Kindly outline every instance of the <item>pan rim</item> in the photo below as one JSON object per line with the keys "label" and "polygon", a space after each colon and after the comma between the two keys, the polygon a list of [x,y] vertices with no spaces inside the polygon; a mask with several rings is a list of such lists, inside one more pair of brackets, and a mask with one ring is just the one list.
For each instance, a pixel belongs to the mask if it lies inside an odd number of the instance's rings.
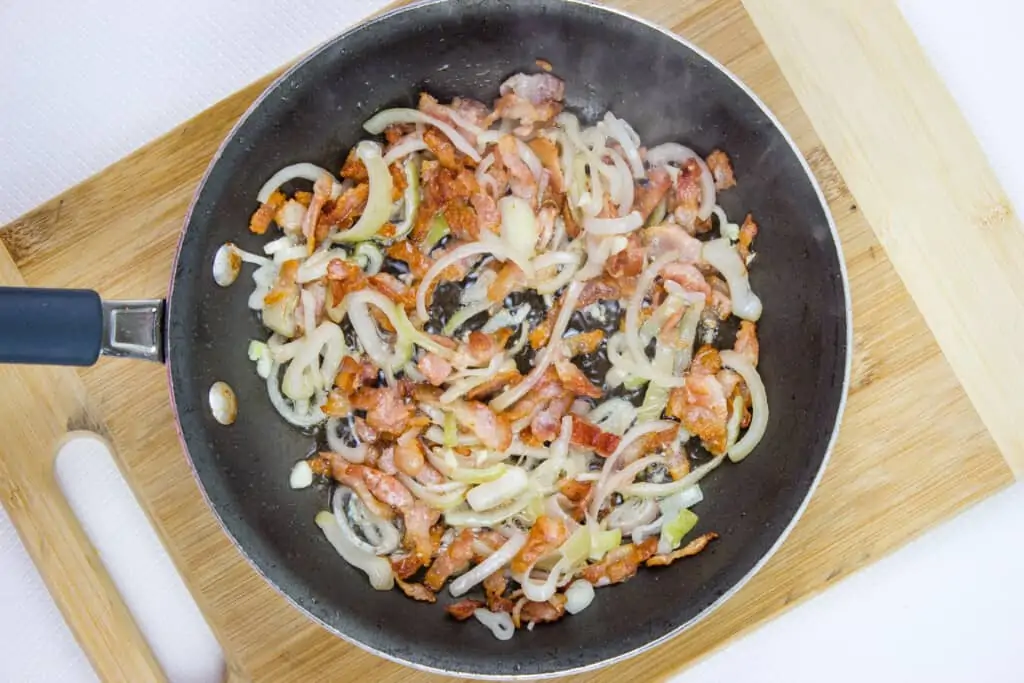
{"label": "pan rim", "polygon": [[[211,500],[193,459],[181,426],[173,379],[173,355],[165,348],[167,383],[175,429],[187,461],[202,496],[224,534],[247,562],[267,584],[307,618],[341,639],[367,652],[392,662],[425,672],[478,680],[542,680],[595,671],[632,658],[651,650],[690,629],[712,614],[749,582],[778,551],[804,513],[823,476],[836,444],[848,400],[852,366],[853,328],[852,302],[846,261],[835,220],[819,183],[806,159],[780,120],[742,80],[702,48],[667,28],[625,10],[600,4],[592,0],[560,0],[566,4],[580,6],[626,19],[651,29],[687,48],[735,84],[766,116],[797,157],[825,215],[838,262],[844,302],[845,343],[841,390],[831,432],[822,459],[802,501],[775,541],[752,567],[724,593],[693,617],[648,643],[619,654],[583,665],[535,674],[491,674],[437,667],[393,655],[348,635],[308,610],[265,573],[234,535]],[[277,87],[331,46],[357,32],[405,13],[432,6],[450,4],[457,0],[420,0],[387,11],[359,22],[326,40],[300,58],[272,81],[243,113],[225,136],[197,185],[184,220],[173,260],[167,296],[167,321],[172,318],[174,288],[181,252],[200,196],[220,159],[240,129]],[[169,332],[164,341],[169,345]]]}

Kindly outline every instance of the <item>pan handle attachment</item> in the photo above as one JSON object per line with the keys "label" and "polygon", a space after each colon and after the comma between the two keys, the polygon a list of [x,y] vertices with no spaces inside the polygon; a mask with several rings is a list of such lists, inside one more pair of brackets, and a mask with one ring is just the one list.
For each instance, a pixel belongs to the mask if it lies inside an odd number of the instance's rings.
{"label": "pan handle attachment", "polygon": [[85,366],[93,365],[100,355],[143,359],[159,362],[164,360],[163,326],[165,305],[163,300],[103,301],[96,292],[88,290],[0,287],[0,363]]}

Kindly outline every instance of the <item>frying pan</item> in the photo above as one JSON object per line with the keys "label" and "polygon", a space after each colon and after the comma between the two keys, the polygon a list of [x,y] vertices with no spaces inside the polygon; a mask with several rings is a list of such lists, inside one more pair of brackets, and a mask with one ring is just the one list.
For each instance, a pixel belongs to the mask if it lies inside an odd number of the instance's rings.
{"label": "frying pan", "polygon": [[[801,512],[824,467],[845,399],[851,347],[848,288],[835,228],[811,171],[775,118],[742,83],[703,52],[669,32],[622,13],[576,0],[434,0],[390,12],[334,38],[284,74],[259,98],[221,146],[197,190],[182,233],[165,307],[163,301],[102,302],[94,291],[0,290],[0,361],[88,365],[101,353],[167,361],[170,392],[184,448],[211,508],[252,565],[293,604],[334,633],[381,656],[424,669],[472,677],[547,676],[595,668],[643,651],[692,625],[734,593],[771,555]],[[647,145],[679,140],[704,155],[719,146],[731,155],[739,185],[719,198],[730,216],[752,211],[761,227],[751,281],[765,303],[760,332],[762,373],[772,411],[764,441],[742,465],[724,465],[701,483],[706,498],[697,508],[702,530],[717,530],[722,538],[700,555],[661,570],[645,570],[623,585],[602,589],[586,612],[501,642],[478,624],[453,622],[437,607],[411,602],[397,591],[375,592],[358,571],[344,564],[312,523],[316,512],[327,507],[328,491],[317,487],[296,492],[288,487],[289,468],[313,448],[313,438],[287,425],[274,411],[246,353],[248,342],[266,334],[246,305],[248,289],[242,282],[224,290],[214,283],[211,266],[216,250],[228,240],[256,252],[265,240],[245,230],[260,185],[280,167],[303,160],[338,169],[348,149],[364,136],[360,124],[383,107],[411,106],[422,89],[445,101],[458,94],[490,102],[504,78],[519,71],[536,71],[535,59],[546,58],[567,82],[566,106],[590,122],[610,109],[633,125]],[[223,427],[212,418],[206,398],[216,381],[226,381],[240,397],[237,422]]]}

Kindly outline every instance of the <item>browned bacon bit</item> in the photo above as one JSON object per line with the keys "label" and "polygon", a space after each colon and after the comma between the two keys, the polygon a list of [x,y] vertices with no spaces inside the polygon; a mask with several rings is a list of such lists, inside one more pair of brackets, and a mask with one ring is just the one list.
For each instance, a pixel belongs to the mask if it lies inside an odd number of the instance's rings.
{"label": "browned bacon bit", "polygon": [[405,170],[399,162],[395,162],[389,166],[389,170],[392,180],[392,201],[396,201],[402,197],[408,185]]}
{"label": "browned bacon bit", "polygon": [[665,280],[676,282],[686,291],[704,295],[706,301],[710,299],[712,295],[711,288],[701,271],[692,263],[675,262],[666,265],[661,272]]}
{"label": "browned bacon bit", "polygon": [[429,125],[423,134],[422,138],[429,151],[433,153],[443,168],[457,170],[464,165],[457,157],[457,150],[446,135],[436,128]]}
{"label": "browned bacon bit", "polygon": [[371,443],[376,441],[380,436],[377,431],[369,426],[363,418],[357,416],[353,419],[354,431],[358,439],[362,442]]}
{"label": "browned bacon bit", "polygon": [[434,561],[427,572],[423,583],[434,591],[439,591],[447,580],[453,576],[465,572],[474,556],[473,545],[474,535],[471,529],[463,529],[460,533]]}
{"label": "browned bacon bit", "polygon": [[517,369],[510,369],[499,372],[489,380],[471,389],[466,395],[466,399],[483,401],[491,397],[506,387],[513,385],[523,378]]}
{"label": "browned bacon bit", "polygon": [[443,214],[453,235],[460,240],[469,241],[474,241],[479,238],[480,225],[476,213],[467,200],[459,198],[448,201],[443,210]]}
{"label": "browned bacon bit", "polygon": [[570,358],[581,355],[594,353],[599,347],[604,338],[604,331],[600,329],[595,329],[590,331],[577,334],[563,338],[563,346],[566,356]]}
{"label": "browned bacon bit", "polygon": [[548,602],[537,602],[527,601],[519,611],[519,618],[520,624],[541,623],[547,623],[557,621],[565,615],[567,599],[563,594],[556,593]]}
{"label": "browned bacon bit", "polygon": [[465,599],[458,602],[446,606],[446,612],[455,619],[459,621],[464,621],[472,617],[475,611],[486,606],[483,601],[471,599]]}
{"label": "browned bacon bit", "polygon": [[396,583],[405,595],[417,601],[432,603],[436,602],[436,594],[422,584],[416,583],[407,583],[400,578],[396,578]]}
{"label": "browned bacon bit", "polygon": [[629,236],[627,246],[621,251],[609,258],[605,265],[605,271],[609,276],[616,278],[638,276],[642,271],[645,264],[646,250],[642,243],[642,236],[638,233],[634,233]]}
{"label": "browned bacon bit", "polygon": [[657,549],[658,537],[651,537],[639,544],[626,544],[610,550],[600,563],[590,565],[582,570],[581,577],[591,583],[596,587],[601,587],[621,582],[633,577],[636,573],[639,565],[651,557]]}
{"label": "browned bacon bit", "polygon": [[343,192],[337,199],[324,205],[325,213],[321,220],[327,227],[336,227],[341,230],[349,229],[365,209],[368,199],[369,185],[364,182]]}
{"label": "browned bacon bit", "polygon": [[695,555],[704,550],[710,542],[718,538],[718,534],[714,532],[708,532],[692,540],[685,546],[667,555],[663,554],[655,555],[649,558],[646,562],[646,566],[650,567],[659,566],[666,566],[679,559]]}
{"label": "browned bacon bit", "polygon": [[494,303],[500,303],[510,294],[515,291],[525,288],[527,283],[525,275],[521,269],[515,263],[508,261],[501,266],[495,279],[488,288],[487,296],[488,300]]}
{"label": "browned bacon bit", "polygon": [[683,478],[690,470],[690,463],[685,451],[681,448],[672,448],[669,452],[666,458],[665,464],[672,479],[677,481]]}
{"label": "browned bacon bit", "polygon": [[715,149],[709,155],[705,161],[715,181],[715,186],[717,190],[725,190],[735,186],[736,182],[732,166],[728,155],[723,151],[719,149]]}
{"label": "browned bacon bit", "polygon": [[425,452],[419,437],[421,429],[415,428],[407,431],[399,437],[394,448],[394,461],[398,471],[415,478],[425,465]]}
{"label": "browned bacon bit", "polygon": [[684,386],[675,388],[670,392],[666,414],[679,420],[687,431],[700,437],[706,448],[713,454],[721,454],[726,449],[728,408],[722,386],[714,375],[694,371],[691,366],[691,372],[686,375]]}
{"label": "browned bacon bit", "polygon": [[265,234],[268,229],[271,222],[278,211],[286,203],[286,198],[284,194],[278,191],[274,191],[271,195],[267,202],[261,205],[252,215],[250,219],[249,228],[250,232],[260,235]]}
{"label": "browned bacon bit", "polygon": [[350,397],[351,406],[357,410],[365,410],[367,414],[366,418],[367,424],[379,432],[384,432],[396,436],[404,432],[414,412],[413,407],[404,403],[395,388],[385,387],[374,388],[362,387]]}
{"label": "browned bacon bit", "polygon": [[497,334],[490,334],[477,330],[469,334],[467,342],[460,347],[457,356],[456,364],[482,366],[490,362],[497,354],[501,353],[505,344],[499,340]]}
{"label": "browned bacon bit", "polygon": [[416,303],[416,292],[411,288],[392,274],[382,272],[371,276],[368,283],[376,290],[383,294],[393,302],[401,306],[407,311],[415,308]]}
{"label": "browned bacon bit", "polygon": [[488,576],[483,582],[482,585],[485,592],[487,605],[488,609],[493,612],[511,612],[514,607],[514,601],[504,597],[508,582],[503,570],[500,570]]}
{"label": "browned bacon bit", "polygon": [[378,375],[378,369],[373,363],[367,360],[359,361],[351,356],[344,356],[335,379],[335,386],[347,395],[362,387],[376,382]]}
{"label": "browned bacon bit", "polygon": [[672,185],[671,178],[666,170],[662,168],[657,168],[650,171],[646,183],[640,182],[637,188],[634,209],[639,212],[645,221],[654,211],[668,193]]}
{"label": "browned bacon bit", "polygon": [[547,402],[562,395],[564,390],[557,378],[557,374],[553,368],[548,368],[533,390],[506,410],[503,414],[510,422],[515,422],[531,415]]}
{"label": "browned bacon bit", "polygon": [[394,514],[390,506],[383,503],[372,494],[364,477],[366,471],[370,469],[361,465],[354,465],[348,462],[336,453],[324,451],[319,453],[312,461],[320,461],[315,465],[311,460],[311,468],[316,472],[329,472],[332,478],[350,488],[370,511],[383,518],[389,520],[393,518]]}
{"label": "browned bacon bit", "polygon": [[537,181],[529,167],[521,157],[516,138],[511,135],[504,135],[498,140],[497,152],[509,173],[512,192],[515,196],[532,202],[537,194]]}
{"label": "browned bacon bit", "polygon": [[312,199],[312,192],[302,191],[298,191],[294,193],[293,199],[299,203],[304,207],[308,207]]}
{"label": "browned bacon bit", "polygon": [[535,564],[539,559],[558,548],[566,539],[568,535],[565,525],[562,521],[542,514],[536,521],[530,531],[526,543],[516,556],[512,560],[510,566],[513,572],[519,573],[524,572]]}
{"label": "browned bacon bit", "polygon": [[756,323],[744,320],[740,324],[736,337],[734,346],[734,350],[741,355],[753,365],[756,366],[759,359],[759,344],[756,332]]}
{"label": "browned bacon bit", "polygon": [[[495,104],[494,116],[518,120],[524,129],[538,123],[547,124],[561,112],[565,89],[564,82],[548,73],[530,75],[518,74],[505,81],[500,88],[500,98]],[[517,130],[517,132],[527,132],[527,130]]]}
{"label": "browned bacon bit", "polygon": [[622,292],[619,282],[603,277],[601,278],[589,280],[580,293],[576,308],[581,309],[599,301],[615,299],[620,299]]}
{"label": "browned bacon bit", "polygon": [[581,482],[574,479],[565,479],[559,486],[559,491],[569,500],[573,502],[579,502],[588,498],[591,494],[593,486],[591,482]]}
{"label": "browned bacon bit", "polygon": [[602,431],[599,427],[579,416],[573,416],[573,426],[570,442],[574,445],[592,449],[600,456],[608,457],[615,451],[621,439],[617,435]]}
{"label": "browned bacon bit", "polygon": [[747,263],[752,255],[751,247],[754,239],[758,233],[758,227],[751,214],[747,214],[740,228],[737,246],[737,250],[744,262]]}
{"label": "browned bacon bit", "polygon": [[362,476],[372,494],[379,500],[397,510],[410,507],[414,504],[415,500],[411,493],[396,477],[384,473],[373,468],[366,467],[362,469]]}
{"label": "browned bacon bit", "polygon": [[431,508],[420,501],[416,501],[411,507],[406,507],[401,510],[403,520],[405,527],[404,543],[406,547],[411,548],[423,565],[428,564],[433,556],[436,544],[431,536],[431,529],[440,517],[440,512]]}
{"label": "browned bacon bit", "polygon": [[329,227],[325,221],[321,221],[321,210],[330,199],[334,181],[326,172],[318,178],[314,185],[313,196],[301,224],[301,231],[307,242],[307,252],[310,256],[315,249],[316,244],[325,238],[329,231]]}
{"label": "browned bacon bit", "polygon": [[439,386],[446,381],[452,371],[452,366],[449,362],[439,355],[432,352],[428,352],[418,361],[417,366],[419,370],[432,385]]}
{"label": "browned bacon bit", "polygon": [[415,124],[394,124],[387,127],[384,131],[384,136],[389,147],[394,146],[406,136],[415,132],[416,128]]}
{"label": "browned bacon bit", "polygon": [[379,470],[384,474],[393,476],[398,474],[399,470],[395,463],[395,453],[396,449],[393,444],[387,444],[380,452],[372,466]]}
{"label": "browned bacon bit", "polygon": [[568,413],[575,398],[572,392],[566,391],[561,396],[551,399],[544,408],[537,411],[532,418],[529,427],[532,436],[542,443],[554,440],[559,435],[562,418]]}
{"label": "browned bacon bit", "polygon": [[332,259],[328,265],[327,274],[329,289],[332,300],[335,305],[339,304],[348,293],[361,290],[366,288],[368,281],[363,271],[355,264],[339,259]]}
{"label": "browned bacon bit", "polygon": [[395,554],[390,556],[389,561],[397,578],[402,579],[407,579],[413,576],[423,565],[418,556],[413,553],[404,553],[402,554]]}
{"label": "browned bacon bit", "polygon": [[700,178],[702,171],[694,159],[690,159],[685,163],[678,176],[676,183],[674,195],[674,207],[673,214],[677,222],[688,231],[696,231],[697,216],[702,194]]}
{"label": "browned bacon bit", "polygon": [[353,180],[356,183],[364,183],[368,182],[368,172],[364,164],[357,156],[356,148],[354,146],[350,151],[339,173],[342,178]]}
{"label": "browned bacon bit", "polygon": [[418,249],[408,240],[401,240],[391,245],[386,252],[387,256],[393,259],[405,262],[409,268],[409,270],[415,280],[421,280],[433,264],[433,260],[424,254]]}
{"label": "browned bacon bit", "polygon": [[326,401],[321,408],[325,415],[332,417],[343,418],[349,416],[351,412],[351,405],[348,400],[347,392],[342,391],[338,389],[332,389],[329,393]]}
{"label": "browned bacon bit", "polygon": [[545,137],[536,137],[528,143],[532,151],[536,154],[542,165],[550,173],[550,186],[556,193],[561,194],[565,192],[565,182],[558,149],[554,142]]}
{"label": "browned bacon bit", "polygon": [[697,263],[700,259],[703,246],[701,242],[677,225],[668,223],[643,229],[643,240],[645,245],[654,253],[658,254],[672,252],[679,252],[679,262],[690,263]]}
{"label": "browned bacon bit", "polygon": [[465,401],[453,403],[453,412],[457,422],[465,426],[477,436],[486,448],[503,451],[510,446],[512,439],[511,427],[507,419],[503,416],[498,416],[488,405],[475,401]]}
{"label": "browned bacon bit", "polygon": [[603,396],[603,391],[592,383],[578,366],[569,360],[561,360],[554,364],[559,379],[565,388],[572,392],[577,396],[583,396],[591,398],[598,399]]}

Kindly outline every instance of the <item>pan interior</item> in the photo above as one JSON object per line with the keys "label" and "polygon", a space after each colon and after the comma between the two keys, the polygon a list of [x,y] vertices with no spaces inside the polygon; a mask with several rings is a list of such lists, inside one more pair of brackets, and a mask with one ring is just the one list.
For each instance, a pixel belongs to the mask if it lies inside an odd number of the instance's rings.
{"label": "pan interior", "polygon": [[[450,1],[422,5],[367,24],[331,42],[279,81],[232,134],[198,196],[180,249],[169,316],[169,346],[173,389],[187,448],[202,486],[227,529],[258,569],[295,603],[335,632],[387,656],[423,667],[474,676],[544,675],[586,667],[625,655],[687,624],[739,584],[770,550],[797,514],[822,466],[842,399],[847,337],[844,283],[828,216],[796,153],[771,119],[739,85],[685,45],[649,26],[592,6],[548,0],[520,0],[515,3]],[[719,202],[734,219],[752,211],[761,227],[751,279],[765,306],[760,330],[762,370],[772,412],[765,440],[741,466],[726,464],[705,481],[698,531],[717,530],[722,538],[697,557],[660,570],[647,570],[623,585],[600,590],[588,611],[502,642],[477,623],[454,623],[438,607],[411,602],[397,591],[375,592],[361,573],[345,564],[322,537],[312,518],[328,505],[326,489],[289,490],[288,475],[294,462],[310,453],[314,439],[288,426],[271,407],[263,383],[246,357],[247,342],[267,336],[246,302],[251,287],[246,273],[228,290],[214,284],[210,265],[217,248],[227,240],[257,252],[265,241],[245,229],[262,182],[284,165],[307,160],[337,171],[349,147],[365,135],[360,124],[382,107],[414,106],[418,92],[426,89],[444,102],[458,94],[491,102],[504,78],[519,71],[536,71],[535,58],[547,59],[567,84],[567,107],[591,121],[608,109],[633,124],[646,145],[679,141],[705,155],[717,146],[730,154],[740,186],[721,195]],[[229,382],[241,400],[236,424],[225,428],[211,418],[204,397],[217,380]]]}

